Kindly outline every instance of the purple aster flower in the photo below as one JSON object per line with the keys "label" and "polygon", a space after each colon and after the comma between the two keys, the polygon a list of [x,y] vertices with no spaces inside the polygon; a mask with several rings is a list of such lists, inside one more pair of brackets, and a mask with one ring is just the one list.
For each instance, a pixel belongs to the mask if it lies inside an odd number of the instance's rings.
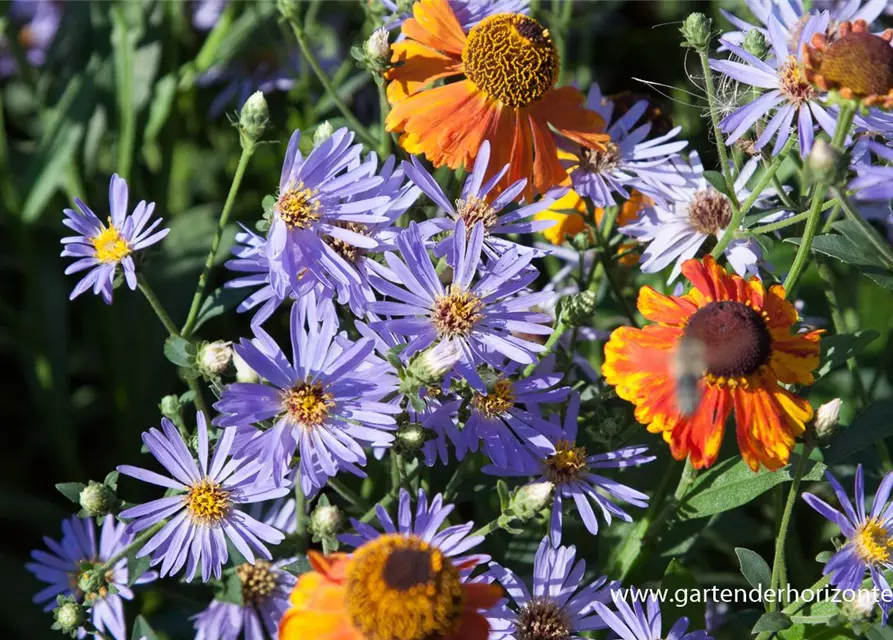
{"label": "purple aster flower", "polygon": [[893,604],[893,594],[883,572],[893,569],[891,553],[893,546],[893,504],[889,501],[893,487],[893,473],[887,474],[878,487],[870,513],[866,511],[862,465],[856,469],[854,490],[855,506],[835,477],[828,471],[825,475],[839,501],[842,511],[834,508],[815,495],[804,492],[803,499],[820,514],[838,526],[846,541],[824,566],[823,575],[830,575],[832,584],[842,590],[860,590],[866,571],[870,574],[873,586],[881,592],[880,600],[884,623]]}
{"label": "purple aster flower", "polygon": [[[8,16],[12,23],[7,29],[9,36],[16,38],[22,47],[27,62],[34,67],[42,66],[60,25],[62,16],[62,7],[59,2],[51,0],[12,0],[9,4]],[[0,35],[0,78],[11,76],[17,73],[17,62],[9,49],[6,35]],[[14,25],[21,25],[17,30]]]}
{"label": "purple aster flower", "polygon": [[235,309],[240,313],[256,310],[251,322],[252,326],[260,325],[268,319],[284,300],[271,285],[269,262],[266,256],[266,239],[240,224],[242,231],[236,233],[232,253],[234,257],[225,263],[226,268],[241,275],[225,283],[225,288],[256,288]]}
{"label": "purple aster flower", "polygon": [[305,159],[299,149],[300,131],[295,131],[290,140],[280,177],[278,197],[273,209],[273,218],[267,238],[266,249],[273,290],[282,298],[291,293],[302,295],[321,284],[326,288],[344,290],[352,284],[361,284],[361,278],[356,268],[343,256],[349,252],[360,252],[379,248],[379,242],[363,232],[365,226],[392,222],[387,212],[392,200],[388,195],[356,196],[372,191],[386,182],[383,177],[370,175],[369,166],[358,162],[363,145],[353,144],[354,134],[343,127],[315,148]]}
{"label": "purple aster flower", "polygon": [[92,287],[94,294],[101,294],[107,305],[112,302],[114,276],[118,265],[122,267],[125,280],[130,289],[135,290],[137,283],[133,254],[159,241],[168,234],[169,229],[155,230],[161,222],[160,218],[147,225],[155,207],[154,203],[139,202],[132,214],[128,214],[128,187],[126,182],[116,174],[111,177],[109,194],[111,214],[108,219],[108,225],[103,224],[93,211],[80,199],[74,198],[78,211],[64,209],[66,219],[62,223],[78,235],[66,237],[61,240],[64,247],[61,256],[78,258],[64,270],[66,275],[89,269],[71,293],[70,300]]}
{"label": "purple aster flower", "polygon": [[497,260],[492,260],[482,271],[482,275],[474,282],[480,264],[485,228],[478,222],[468,238],[463,220],[458,220],[451,254],[447,260],[453,271],[451,283],[445,287],[438,276],[426,249],[419,227],[414,222],[396,241],[403,260],[390,252],[384,253],[389,272],[383,272],[384,277],[372,276],[369,282],[381,293],[395,301],[370,303],[367,307],[371,312],[397,319],[373,323],[372,327],[411,337],[406,352],[407,357],[437,341],[454,341],[462,351],[462,357],[456,365],[459,373],[478,391],[485,392],[486,388],[475,369],[481,361],[499,367],[504,357],[522,364],[536,363],[536,354],[544,350],[543,346],[514,333],[541,335],[551,334],[551,329],[543,324],[550,319],[547,315],[529,310],[548,297],[548,293],[526,293],[526,288],[539,274],[529,266],[534,254],[510,249]]}
{"label": "purple aster flower", "polygon": [[586,449],[577,440],[580,395],[574,392],[568,405],[564,422],[564,430],[550,447],[551,451],[528,466],[515,465],[503,469],[490,465],[482,469],[486,473],[505,476],[537,475],[529,484],[546,482],[552,484],[554,489],[550,530],[551,543],[556,546],[561,542],[563,519],[563,503],[565,499],[573,501],[588,531],[595,536],[600,528],[590,502],[598,506],[606,523],[610,525],[614,516],[628,523],[632,521],[632,517],[614,502],[622,501],[637,507],[647,507],[648,495],[597,473],[602,469],[620,469],[652,462],[657,456],[647,455],[647,446],[631,446],[610,452],[588,455]]}
{"label": "purple aster flower", "polygon": [[429,505],[425,490],[419,489],[416,508],[413,514],[410,493],[402,488],[399,495],[398,517],[396,524],[380,504],[376,506],[376,515],[383,532],[369,524],[363,523],[352,517],[350,521],[356,533],[338,535],[339,541],[351,547],[358,547],[385,534],[400,534],[406,536],[415,536],[437,548],[457,566],[469,565],[461,571],[465,578],[477,564],[490,561],[490,556],[481,554],[468,555],[469,551],[483,541],[485,537],[470,535],[475,526],[473,522],[441,528],[454,509],[454,504],[443,504],[443,495],[436,494]]}
{"label": "purple aster flower", "polygon": [[137,557],[151,556],[151,566],[161,564],[160,576],[174,575],[186,565],[187,583],[194,578],[200,564],[202,580],[208,581],[211,575],[220,580],[223,565],[228,559],[227,542],[231,543],[250,563],[255,563],[255,551],[269,561],[273,558],[264,543],[278,544],[285,538],[280,531],[252,517],[235,507],[283,496],[288,493],[288,487],[277,487],[272,480],[260,481],[262,461],[228,458],[231,452],[235,430],[225,430],[209,460],[209,440],[205,416],[197,412],[197,460],[174,425],[167,418],[161,420],[162,431],[153,428],[142,434],[143,443],[170,475],[166,476],[144,469],[128,465],[118,466],[118,472],[172,490],[173,494],[122,511],[119,517],[131,520],[127,531],[136,534],[167,520],[163,527],[137,552]]}
{"label": "purple aster flower", "polygon": [[[833,136],[836,120],[819,102],[820,94],[805,78],[801,71],[802,51],[799,45],[791,52],[789,41],[790,37],[774,14],[768,17],[768,37],[773,54],[765,60],[761,60],[728,40],[721,40],[722,44],[742,61],[710,59],[711,68],[732,78],[740,83],[767,90],[756,99],[736,109],[721,121],[722,131],[728,135],[724,143],[731,145],[752,128],[758,121],[766,119],[765,127],[757,137],[754,145],[759,151],[775,137],[772,155],[777,155],[795,131],[793,124],[795,119],[801,157],[806,157],[812,147],[816,122],[829,135]],[[798,43],[807,43],[814,33],[824,33],[830,21],[829,13],[825,12],[807,18],[799,32]]]}
{"label": "purple aster flower", "polygon": [[[529,0],[447,0],[463,30],[467,32],[485,18],[500,13],[521,13],[525,15],[529,13]],[[400,27],[405,20],[411,17],[411,12],[401,8],[398,4],[405,4],[392,0],[381,0],[381,4],[393,14],[384,20],[386,29],[394,29]]]}
{"label": "purple aster flower", "polygon": [[[196,632],[195,640],[238,640],[243,632],[245,640],[265,640],[269,637],[276,637],[279,622],[289,605],[289,595],[296,582],[296,577],[282,569],[296,558],[285,558],[272,562],[258,560],[254,563],[243,563],[233,570],[242,582],[243,605],[214,600],[206,609],[193,618]],[[266,516],[262,516],[261,504],[251,505],[250,514],[264,523],[286,534],[294,532],[296,528],[295,513],[295,500],[277,500],[267,510]]]}
{"label": "purple aster flower", "polygon": [[[267,461],[267,470],[277,482],[283,477],[297,448],[300,456],[299,476],[302,490],[309,498],[326,484],[328,478],[345,469],[363,478],[361,467],[367,462],[362,446],[388,446],[393,442],[396,423],[393,416],[401,411],[398,405],[385,403],[383,399],[397,389],[398,381],[390,364],[375,355],[373,340],[365,338],[352,342],[338,332],[338,320],[331,299],[320,300],[312,293],[296,301],[291,313],[292,357],[290,361],[271,337],[258,327],[254,327],[255,340],[242,339],[234,348],[237,354],[269,384],[235,383],[227,386],[214,407],[222,413],[214,422],[223,427],[238,427],[240,433],[236,445],[240,455]],[[269,419],[273,426],[261,431],[253,425]]]}
{"label": "purple aster flower", "polygon": [[[489,197],[494,187],[508,170],[509,166],[505,166],[485,183],[483,179],[489,165],[490,153],[490,141],[483,141],[472,170],[463,185],[461,196],[453,205],[434,179],[414,155],[409,162],[403,162],[406,175],[449,217],[431,219],[424,224],[437,232],[448,231],[452,233],[437,244],[435,255],[440,256],[451,253],[456,225],[459,220],[463,220],[466,231],[472,230],[477,222],[481,222],[484,229],[484,247],[490,257],[498,257],[512,247],[520,251],[531,251],[530,247],[524,247],[499,236],[507,234],[532,233],[545,230],[556,224],[553,219],[530,220],[534,215],[551,207],[555,201],[567,192],[566,188],[553,189],[537,202],[523,206],[508,208],[519,198],[527,183],[526,179],[518,180],[497,196]],[[538,256],[545,255],[544,251],[536,250]]]}
{"label": "purple aster flower", "polygon": [[682,129],[676,127],[664,135],[648,140],[652,125],[649,121],[637,126],[648,107],[648,102],[644,100],[638,101],[628,110],[614,119],[615,103],[602,95],[600,87],[597,83],[590,88],[586,106],[600,114],[606,123],[611,123],[607,130],[610,140],[602,151],[577,147],[567,147],[574,159],[563,162],[569,170],[574,189],[580,196],[590,198],[597,207],[604,208],[615,204],[615,194],[626,200],[630,197],[628,188],[635,188],[654,199],[661,199],[662,187],[666,184],[684,186],[684,179],[667,163],[667,159],[676,155],[687,146],[687,141],[674,139]]}
{"label": "purple aster flower", "polygon": [[[38,580],[49,585],[34,596],[34,603],[47,603],[43,610],[50,611],[55,605],[55,598],[59,595],[75,595],[82,601],[84,594],[73,588],[83,573],[98,567],[127,547],[134,537],[126,530],[126,525],[116,523],[114,516],[108,515],[103,519],[98,544],[93,520],[74,516],[62,522],[62,538],[58,541],[45,537],[44,542],[49,551],[35,550],[31,552],[32,561],[25,566]],[[116,640],[127,640],[128,636],[123,605],[123,600],[133,600],[134,594],[128,585],[128,571],[126,558],[121,558],[106,575],[109,584],[115,587],[116,593],[107,592],[93,602],[90,610],[92,624],[100,631],[108,634]],[[158,578],[156,572],[146,572],[136,580],[134,584],[146,584]],[[78,637],[86,637],[86,630],[81,629]]]}
{"label": "purple aster flower", "polygon": [[652,595],[648,595],[645,610],[637,598],[632,597],[632,608],[628,605],[622,594],[623,590],[613,589],[612,597],[616,612],[611,610],[600,601],[593,604],[598,615],[607,627],[624,640],[653,640],[658,637],[667,640],[713,640],[705,630],[686,633],[690,621],[685,617],[679,618],[665,636],[662,630],[662,620],[658,600]]}
{"label": "purple aster flower", "polygon": [[[687,164],[680,158],[673,159],[679,172],[688,178],[684,187],[667,187],[669,202],[666,207],[657,201],[652,207],[641,210],[638,221],[620,228],[624,233],[648,245],[642,256],[641,268],[644,273],[655,273],[675,262],[669,278],[670,283],[680,274],[681,263],[695,255],[709,236],[719,238],[724,234],[732,216],[731,205],[728,198],[710,185],[704,175],[704,170],[697,153],[693,151]],[[725,255],[737,273],[745,277],[758,274],[757,264],[762,260],[762,248],[753,238],[734,239],[725,250]],[[758,167],[759,158],[753,158],[745,164],[735,181],[734,187],[739,202],[744,200],[751,194],[746,185]],[[775,197],[775,191],[770,188],[764,190],[754,203],[755,207],[764,206],[769,198]]]}
{"label": "purple aster flower", "polygon": [[[848,189],[854,192],[854,198],[861,201],[874,201],[889,202],[893,197],[893,166],[881,164],[872,164],[870,154],[868,154],[857,163],[853,165],[857,175],[848,185]],[[874,142],[866,142],[867,149],[883,162],[893,163],[893,148]]]}
{"label": "purple aster flower", "polygon": [[606,577],[602,576],[589,583],[583,582],[587,563],[582,559],[575,563],[576,551],[574,546],[552,547],[547,537],[542,539],[534,560],[532,591],[513,571],[491,562],[488,573],[505,587],[510,600],[505,600],[485,613],[491,628],[490,640],[522,640],[533,637],[537,629],[554,629],[554,637],[570,640],[582,639],[581,632],[603,629],[606,625],[594,611],[595,604],[608,601],[611,590],[620,584],[615,582],[608,583]]}
{"label": "purple aster flower", "polygon": [[195,0],[192,4],[192,24],[194,28],[200,31],[209,31],[216,25],[227,4],[228,0]]}

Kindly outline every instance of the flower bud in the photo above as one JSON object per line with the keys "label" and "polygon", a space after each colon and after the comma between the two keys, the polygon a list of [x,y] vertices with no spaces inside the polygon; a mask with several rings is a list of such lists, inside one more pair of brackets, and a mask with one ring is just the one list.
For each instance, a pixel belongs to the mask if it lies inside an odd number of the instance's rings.
{"label": "flower bud", "polygon": [[215,376],[222,374],[227,369],[232,359],[233,353],[231,342],[219,341],[209,343],[205,343],[200,347],[197,360],[198,366],[204,373]]}
{"label": "flower bud", "polygon": [[269,119],[269,112],[267,103],[262,91],[255,91],[246,101],[242,108],[239,119],[239,127],[244,139],[252,144],[261,139]]}
{"label": "flower bud", "polygon": [[166,395],[161,400],[159,406],[162,415],[174,421],[179,420],[180,416],[181,406],[179,396],[175,395]]}
{"label": "flower bud", "polygon": [[389,31],[382,27],[375,30],[372,34],[366,41],[364,45],[365,53],[371,58],[381,63],[385,62],[390,58]]}
{"label": "flower bud", "polygon": [[568,326],[575,327],[583,326],[589,324],[595,312],[597,301],[597,294],[593,291],[586,291],[580,293],[574,294],[566,298],[563,303],[562,312],[562,319]]}
{"label": "flower bud", "polygon": [[102,483],[92,481],[79,493],[79,501],[80,505],[85,511],[87,516],[94,517],[102,517],[111,512],[115,507],[117,503],[117,498],[114,490],[110,487]]}
{"label": "flower bud", "polygon": [[60,596],[57,600],[59,606],[53,610],[53,614],[55,621],[54,628],[59,630],[74,637],[79,629],[85,623],[85,615],[83,607],[72,599],[68,600]]}
{"label": "flower bud", "polygon": [[680,30],[685,40],[683,46],[687,46],[693,48],[698,51],[707,51],[712,37],[712,21],[703,14],[695,12],[689,15],[685,20]]}
{"label": "flower bud", "polygon": [[516,514],[521,520],[527,520],[533,517],[540,511],[546,507],[551,498],[554,486],[552,482],[544,481],[528,484],[522,487],[516,492],[512,498],[510,506],[512,512]]}
{"label": "flower bud", "polygon": [[443,341],[425,351],[409,367],[410,374],[425,384],[434,384],[440,381],[446,373],[450,371],[460,359],[463,354],[455,341]]}
{"label": "flower bud", "polygon": [[340,510],[337,506],[328,504],[319,504],[313,511],[310,517],[310,530],[317,536],[322,537],[332,537],[336,535],[340,529],[343,521],[343,517]]}
{"label": "flower bud", "polygon": [[769,50],[769,46],[765,37],[758,29],[751,29],[746,34],[743,41],[743,48],[749,53],[760,59],[764,58],[767,54]]}
{"label": "flower bud", "polygon": [[314,147],[317,147],[333,135],[334,131],[333,126],[327,121],[325,121],[319,125],[318,125],[313,135],[312,142]]}
{"label": "flower bud", "polygon": [[400,454],[414,455],[420,451],[425,444],[435,436],[434,432],[416,423],[408,423],[400,426],[395,435],[395,451]]}
{"label": "flower bud", "polygon": [[860,588],[856,590],[855,598],[849,599],[844,599],[840,607],[840,614],[847,622],[854,623],[866,622],[870,620],[875,610],[879,600],[879,595],[877,590],[869,588]]}
{"label": "flower bud", "polygon": [[240,357],[238,353],[234,351],[232,355],[232,361],[236,371],[236,381],[242,383],[256,383],[260,382],[260,376]]}
{"label": "flower bud", "polygon": [[811,182],[828,184],[833,186],[841,184],[845,178],[848,168],[848,160],[846,154],[835,148],[829,143],[820,138],[815,141],[806,161],[808,178]]}
{"label": "flower bud", "polygon": [[814,428],[816,436],[819,440],[826,440],[833,436],[837,430],[840,410],[842,403],[840,398],[835,399],[823,404],[818,408],[815,415]]}
{"label": "flower bud", "polygon": [[584,230],[574,235],[571,239],[571,243],[576,250],[580,251],[585,251],[593,246],[593,239],[589,229],[584,229]]}
{"label": "flower bud", "polygon": [[105,581],[103,575],[97,570],[92,568],[80,574],[78,579],[77,588],[86,595],[98,593],[105,585]]}
{"label": "flower bud", "polygon": [[281,15],[287,20],[295,19],[298,17],[299,13],[300,0],[276,0],[276,6]]}

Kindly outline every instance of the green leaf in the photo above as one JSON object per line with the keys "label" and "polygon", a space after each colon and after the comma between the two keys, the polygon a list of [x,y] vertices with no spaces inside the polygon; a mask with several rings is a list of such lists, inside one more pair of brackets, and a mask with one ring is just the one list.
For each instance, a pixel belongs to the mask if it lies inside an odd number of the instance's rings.
{"label": "green leaf", "polygon": [[[680,510],[680,519],[703,518],[736,508],[750,502],[776,485],[792,479],[792,470],[797,460],[797,455],[792,453],[790,464],[775,472],[764,469],[754,473],[742,459],[736,457],[724,460],[696,478],[689,493]],[[825,464],[809,459],[804,480],[819,480],[826,469]]]}
{"label": "green leaf", "polygon": [[131,640],[160,640],[159,637],[143,616],[138,616],[134,622],[133,629],[131,636]]}
{"label": "green leaf", "polygon": [[717,171],[709,170],[704,172],[704,178],[718,191],[727,195],[727,186],[724,178],[721,172]]}
{"label": "green leaf", "polygon": [[816,555],[815,561],[825,565],[833,556],[833,552],[829,551],[823,551]]}
{"label": "green leaf", "polygon": [[[677,559],[672,559],[669,564],[661,581],[661,588],[666,589],[668,593],[685,592],[691,596],[700,595],[702,591],[698,583],[688,569]],[[706,603],[698,597],[692,597],[681,607],[677,602],[675,609],[670,617],[674,619],[684,616],[688,617],[690,622],[690,628],[702,630],[705,626]]]}
{"label": "green leaf", "polygon": [[141,557],[135,557],[139,549],[132,549],[126,556],[126,562],[128,573],[127,586],[133,586],[140,577],[149,569],[151,560],[151,554]]}
{"label": "green leaf", "polygon": [[220,287],[211,293],[203,302],[198,314],[194,329],[194,331],[201,327],[204,323],[229,311],[235,308],[246,296],[244,291],[237,288],[230,288]]}
{"label": "green leaf", "polygon": [[823,337],[820,343],[821,349],[820,366],[815,375],[817,379],[824,377],[833,370],[842,365],[850,358],[860,354],[872,342],[879,337],[879,333],[872,329],[849,334],[839,334],[827,337]]}
{"label": "green leaf", "polygon": [[80,493],[86,486],[85,484],[76,482],[69,482],[67,483],[60,483],[55,485],[56,489],[73,503],[78,504],[80,503]]}
{"label": "green leaf", "polygon": [[234,571],[227,577],[225,577],[222,590],[219,590],[215,595],[215,600],[237,605],[241,607],[244,603],[242,593],[242,581],[238,574]]}
{"label": "green leaf", "polygon": [[119,471],[113,471],[109,472],[103,481],[103,484],[107,485],[113,489],[117,489],[117,483],[119,476]]}
{"label": "green leaf", "polygon": [[[845,236],[837,234],[826,234],[814,237],[811,249],[846,263],[858,266],[867,267],[884,268],[884,264],[879,261],[861,247]],[[789,242],[799,246],[802,238],[787,238],[784,242]]]}
{"label": "green leaf", "polygon": [[762,615],[753,628],[752,633],[757,634],[763,632],[776,632],[791,628],[794,625],[788,615],[781,612],[769,612]]}
{"label": "green leaf", "polygon": [[171,362],[178,366],[189,368],[194,368],[195,350],[194,345],[187,340],[179,336],[169,336],[165,341],[163,351],[166,358]]}
{"label": "green leaf", "polygon": [[847,428],[841,427],[838,433],[827,448],[822,451],[826,464],[831,465],[836,464],[848,458],[854,454],[893,434],[893,400],[883,400],[872,404],[859,414]]}
{"label": "green leaf", "polygon": [[309,561],[303,556],[299,556],[295,561],[281,568],[288,572],[297,577],[298,577],[312,570]]}
{"label": "green leaf", "polygon": [[771,570],[768,564],[760,555],[753,551],[746,548],[738,547],[734,551],[738,557],[741,571],[744,576],[752,587],[759,588],[765,590],[769,589],[771,581]]}

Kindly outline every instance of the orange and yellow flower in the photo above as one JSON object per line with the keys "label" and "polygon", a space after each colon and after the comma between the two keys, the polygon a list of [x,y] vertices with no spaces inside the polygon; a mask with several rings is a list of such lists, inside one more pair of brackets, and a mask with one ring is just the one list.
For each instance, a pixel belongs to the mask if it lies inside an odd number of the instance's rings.
{"label": "orange and yellow flower", "polygon": [[[447,0],[420,0],[413,5],[413,17],[403,22],[402,31],[406,39],[392,45],[392,68],[386,73],[388,99],[393,107],[386,120],[387,130],[401,134],[400,143],[409,153],[425,155],[435,166],[471,167],[483,140],[491,141],[492,156],[488,178],[509,163],[511,167],[499,184],[504,187],[522,178],[529,179],[525,195],[529,201],[535,192],[542,193],[565,180],[566,172],[559,161],[554,132],[584,147],[601,150],[608,136],[603,133],[604,121],[598,114],[585,108],[583,95],[574,87],[555,88],[561,62],[548,30],[533,19],[522,14],[502,13],[487,17],[465,34]],[[437,80],[452,80],[440,86],[432,86]]]}
{"label": "orange and yellow flower", "polygon": [[280,622],[279,640],[488,640],[489,624],[479,611],[495,606],[503,591],[495,584],[461,582],[460,573],[469,564],[455,565],[437,548],[415,536],[389,534],[378,537],[358,548],[352,555],[335,554],[325,557],[311,550],[308,557],[313,570],[300,577],[290,597],[290,607]]}
{"label": "orange and yellow flower", "polygon": [[[640,329],[625,326],[615,330],[606,346],[603,370],[606,381],[615,387],[620,397],[636,405],[635,417],[653,433],[661,433],[676,459],[688,457],[695,468],[709,467],[717,458],[727,419],[734,410],[738,445],[745,462],[755,471],[762,464],[773,471],[785,465],[796,439],[814,415],[809,402],[785,389],[780,384],[810,385],[819,360],[820,330],[794,334],[790,333],[799,316],[780,285],[765,286],[757,277],[747,281],[736,275],[730,275],[709,255],[702,262],[692,259],[683,263],[682,272],[695,286],[685,296],[665,296],[646,286],[639,291],[638,308],[644,317],[655,323]],[[677,352],[683,339],[691,339],[703,345],[701,361],[695,372],[700,400],[688,415],[679,408]]]}

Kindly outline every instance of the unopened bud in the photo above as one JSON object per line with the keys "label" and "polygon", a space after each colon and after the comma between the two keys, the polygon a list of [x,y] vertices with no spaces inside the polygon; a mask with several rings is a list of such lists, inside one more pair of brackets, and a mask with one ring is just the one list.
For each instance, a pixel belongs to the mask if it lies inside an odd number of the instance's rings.
{"label": "unopened bud", "polygon": [[197,360],[197,364],[202,371],[210,375],[220,375],[226,370],[232,359],[233,353],[231,342],[219,341],[203,344],[200,348]]}
{"label": "unopened bud", "polygon": [[593,246],[593,239],[591,234],[588,229],[584,229],[584,230],[574,235],[571,239],[571,243],[576,250],[580,251],[585,251]]}
{"label": "unopened bud", "polygon": [[433,384],[439,382],[446,373],[450,371],[461,358],[462,353],[456,341],[442,341],[425,351],[410,366],[411,375],[426,384]]}
{"label": "unopened bud", "polygon": [[52,627],[74,637],[77,633],[78,629],[85,623],[85,615],[83,607],[72,599],[67,601],[61,597],[57,601],[59,605],[53,612],[55,623]]}
{"label": "unopened bud", "polygon": [[569,327],[577,327],[590,324],[596,308],[597,300],[597,294],[593,291],[588,290],[581,293],[574,294],[564,299],[562,310],[562,319]]}
{"label": "unopened bud", "polygon": [[826,440],[834,435],[837,430],[840,410],[842,403],[841,399],[837,398],[833,400],[823,404],[817,409],[815,417],[814,426],[816,437],[822,440]]}
{"label": "unopened bud", "polygon": [[261,139],[269,119],[269,110],[265,97],[261,91],[255,91],[246,101],[242,108],[239,119],[239,127],[244,139],[252,144]]}
{"label": "unopened bud", "polygon": [[751,29],[746,34],[743,41],[743,46],[744,50],[756,57],[761,59],[765,57],[769,50],[768,42],[763,34],[758,29]]}
{"label": "unopened bud", "polygon": [[680,30],[685,40],[683,46],[687,46],[693,48],[698,51],[706,51],[709,47],[712,36],[712,21],[703,14],[695,12],[689,15],[685,20]]}
{"label": "unopened bud", "polygon": [[855,590],[855,597],[851,599],[843,599],[840,609],[840,613],[848,622],[852,623],[867,622],[872,616],[879,600],[878,592],[874,589],[860,588]]}
{"label": "unopened bud", "polygon": [[167,395],[162,398],[159,405],[160,410],[162,415],[175,422],[176,422],[180,419],[181,403],[178,395]]}
{"label": "unopened bud", "polygon": [[400,426],[396,434],[394,446],[397,453],[404,454],[413,455],[420,451],[425,444],[435,436],[434,432],[425,428],[421,425],[416,423],[410,423]]}
{"label": "unopened bud", "polygon": [[313,135],[312,142],[314,147],[317,147],[332,136],[334,132],[332,125],[327,121],[325,121],[319,125],[318,125]]}
{"label": "unopened bud", "polygon": [[371,58],[379,62],[386,62],[390,55],[389,34],[388,30],[383,27],[375,30],[372,34],[366,41],[364,45],[365,53]]}
{"label": "unopened bud", "polygon": [[86,595],[95,594],[101,590],[105,585],[105,581],[101,573],[95,569],[90,569],[83,572],[78,579],[77,588]]}
{"label": "unopened bud", "polygon": [[848,168],[848,161],[845,154],[821,138],[815,141],[806,161],[807,171],[809,180],[814,183],[822,183],[830,185],[839,185],[845,179]]}
{"label": "unopened bud", "polygon": [[240,357],[238,353],[234,351],[232,357],[232,361],[236,371],[236,381],[242,383],[256,383],[260,382],[260,376]]}
{"label": "unopened bud", "polygon": [[546,481],[528,484],[520,488],[514,495],[511,501],[511,509],[520,519],[525,520],[530,519],[547,506],[550,501],[554,487],[553,483]]}
{"label": "unopened bud", "polygon": [[90,481],[87,487],[82,490],[79,495],[79,503],[89,517],[103,517],[112,511],[117,503],[117,498],[114,490],[110,487],[104,484]]}
{"label": "unopened bud", "polygon": [[310,528],[313,533],[320,537],[333,537],[341,528],[343,517],[340,510],[337,506],[328,504],[323,505],[321,504],[315,508],[310,517]]}

